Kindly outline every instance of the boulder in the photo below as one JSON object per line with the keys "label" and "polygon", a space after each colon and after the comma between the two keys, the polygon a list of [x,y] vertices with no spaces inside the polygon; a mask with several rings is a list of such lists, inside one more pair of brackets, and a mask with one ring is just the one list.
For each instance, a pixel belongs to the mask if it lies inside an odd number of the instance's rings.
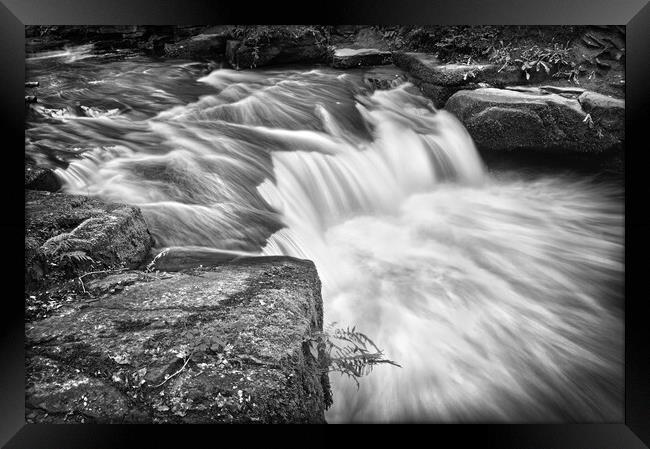
{"label": "boulder", "polygon": [[88,291],[97,298],[92,302],[67,304],[47,319],[26,323],[26,417],[30,423],[323,423],[325,408],[332,402],[328,378],[323,366],[324,352],[311,353],[308,342],[315,333],[322,331],[323,314],[320,282],[313,262],[284,257],[262,257],[242,259],[221,265],[175,273],[130,271],[86,281]]}
{"label": "boulder", "polygon": [[26,242],[25,275],[26,289],[40,288],[44,284],[57,284],[63,280],[72,278],[89,271],[139,266],[149,254],[153,241],[139,208],[117,203],[107,203],[85,196],[27,190],[25,194],[25,227]]}
{"label": "boulder", "polygon": [[164,44],[164,53],[165,57],[180,58],[198,60],[221,60],[226,50],[226,36],[219,34],[199,34],[188,39],[182,40],[178,42]]}
{"label": "boulder", "polygon": [[624,140],[625,136],[625,101],[595,92],[589,91],[585,91],[577,98],[583,109],[590,115],[597,125],[601,126],[609,132],[617,136],[619,139]]}
{"label": "boulder", "polygon": [[25,189],[46,191],[53,192],[60,190],[62,185],[60,180],[53,170],[43,167],[39,167],[32,165],[25,165]]}
{"label": "boulder", "polygon": [[327,48],[325,44],[325,38],[317,32],[297,31],[293,34],[287,28],[286,32],[273,32],[264,39],[258,40],[248,38],[241,40],[228,40],[226,44],[226,59],[232,68],[238,70],[280,64],[326,62],[328,55]]}
{"label": "boulder", "polygon": [[357,49],[349,48],[339,48],[334,50],[332,58],[332,66],[335,68],[350,68],[368,66],[390,64],[392,61],[392,57],[391,52],[376,49],[364,48]]}
{"label": "boulder", "polygon": [[522,92],[506,89],[481,88],[474,90],[463,90],[452,95],[444,107],[457,116],[466,127],[479,149],[498,151],[529,150],[563,153],[601,153],[622,149],[623,143],[620,136],[599,125],[588,116],[577,99],[568,98],[552,93],[542,93]]}

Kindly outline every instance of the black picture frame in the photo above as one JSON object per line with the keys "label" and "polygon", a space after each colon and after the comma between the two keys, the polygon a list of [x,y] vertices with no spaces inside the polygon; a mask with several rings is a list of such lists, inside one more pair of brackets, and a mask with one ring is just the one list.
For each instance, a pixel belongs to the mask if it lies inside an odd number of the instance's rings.
{"label": "black picture frame", "polygon": [[[9,448],[84,448],[159,447],[165,443],[189,445],[196,438],[206,438],[215,446],[227,434],[238,433],[244,442],[256,434],[265,435],[269,430],[250,432],[220,428],[216,433],[212,426],[197,426],[190,431],[179,431],[177,426],[95,425],[26,425],[24,417],[24,310],[21,292],[23,245],[19,236],[24,234],[24,198],[19,192],[24,146],[24,100],[25,62],[24,25],[161,24],[410,24],[625,25],[627,30],[626,66],[625,247],[626,321],[625,362],[625,422],[598,424],[490,425],[439,425],[418,429],[429,443],[436,444],[451,437],[454,446],[532,448],[642,448],[650,444],[650,339],[644,282],[650,267],[650,210],[647,206],[650,190],[646,174],[649,149],[644,144],[644,130],[650,123],[650,5],[647,0],[527,0],[433,0],[335,0],[304,2],[249,2],[189,0],[0,0],[0,113],[2,117],[5,169],[1,177],[5,210],[0,215],[0,229],[4,238],[2,249],[5,262],[0,333],[0,443]],[[364,432],[365,438],[382,439],[395,429],[388,426]],[[275,429],[270,432],[281,442],[296,431],[295,427],[287,431]],[[300,429],[308,436],[301,443],[309,444],[320,436],[317,431]],[[322,431],[332,432],[332,426],[325,426]]]}

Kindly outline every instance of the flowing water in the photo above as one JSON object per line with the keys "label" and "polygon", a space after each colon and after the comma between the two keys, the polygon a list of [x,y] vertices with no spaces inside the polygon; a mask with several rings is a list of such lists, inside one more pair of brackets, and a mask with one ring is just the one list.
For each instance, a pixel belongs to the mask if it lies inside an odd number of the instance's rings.
{"label": "flowing water", "polygon": [[331,374],[335,404],[327,413],[328,422],[386,421],[489,422],[621,421],[623,417],[623,191],[620,183],[569,173],[525,174],[518,171],[488,172],[463,126],[445,110],[436,111],[408,82],[389,90],[370,92],[363,83],[362,71],[338,71],[323,67],[297,67],[241,72],[224,69],[209,71],[202,64],[94,54],[89,46],[36,55],[27,61],[28,78],[40,80],[39,102],[29,113],[26,132],[26,152],[40,163],[56,167],[67,191],[140,206],[159,247],[209,248],[244,254],[287,255],[314,260],[322,280],[326,322],[354,326],[369,336],[401,367],[381,366],[361,380],[359,389],[347,378]]}

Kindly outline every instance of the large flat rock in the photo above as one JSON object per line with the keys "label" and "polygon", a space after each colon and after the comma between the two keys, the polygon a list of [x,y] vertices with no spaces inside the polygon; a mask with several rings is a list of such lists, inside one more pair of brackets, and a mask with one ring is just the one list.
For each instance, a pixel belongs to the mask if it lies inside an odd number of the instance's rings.
{"label": "large flat rock", "polygon": [[322,422],[330,396],[327,376],[320,367],[323,355],[317,361],[303,342],[322,329],[322,306],[320,282],[313,262],[284,257],[245,258],[217,266],[174,273],[128,271],[85,282],[87,289],[96,299],[91,302],[71,304],[59,309],[55,315],[26,325],[26,405],[28,422],[53,423],[73,422],[112,423]]}
{"label": "large flat rock", "polygon": [[566,153],[598,154],[622,149],[623,137],[618,133],[601,125],[599,119],[600,115],[593,109],[594,117],[585,111],[578,98],[569,98],[556,93],[528,91],[524,92],[508,89],[481,88],[474,90],[462,90],[450,97],[445,106],[447,110],[453,113],[461,120],[480,149],[497,151],[534,150],[549,152]]}

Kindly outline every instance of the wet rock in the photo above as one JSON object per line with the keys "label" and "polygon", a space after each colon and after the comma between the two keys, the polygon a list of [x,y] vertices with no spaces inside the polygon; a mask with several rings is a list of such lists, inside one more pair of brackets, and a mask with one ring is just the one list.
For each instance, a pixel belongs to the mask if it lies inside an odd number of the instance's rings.
{"label": "wet rock", "polygon": [[28,95],[30,96],[25,96],[25,103],[29,104],[32,103],[36,103],[37,101],[37,97],[33,95]]}
{"label": "wet rock", "polygon": [[373,90],[384,90],[393,88],[405,82],[406,79],[402,71],[392,66],[387,66],[385,67],[378,67],[370,70],[364,73],[363,78],[364,83]]}
{"label": "wet rock", "polygon": [[25,165],[25,189],[55,192],[61,189],[61,182],[52,169],[42,167],[38,167],[34,165]]}
{"label": "wet rock", "polygon": [[367,66],[390,64],[392,61],[392,57],[391,52],[376,49],[364,48],[357,49],[349,48],[339,48],[334,50],[332,62],[332,66],[336,68],[349,68]]}
{"label": "wet rock", "polygon": [[111,275],[86,282],[89,292],[103,295],[88,304],[71,304],[57,310],[55,315],[26,325],[27,416],[34,422],[141,422],[190,423],[247,422],[324,422],[324,410],[330,399],[328,379],[322,368],[322,355],[317,361],[303,342],[322,329],[321,285],[312,262],[285,257],[246,258],[217,266],[176,273],[149,273],[136,271]]}
{"label": "wet rock", "polygon": [[472,91],[466,90],[457,92],[447,101],[445,108],[456,115],[463,123],[480,149],[496,151],[531,150],[544,152],[596,154],[622,149],[621,137],[594,122],[577,99],[566,98],[557,94],[543,93],[520,92],[507,89],[481,88]]}
{"label": "wet rock", "polygon": [[54,283],[77,276],[84,272],[125,267],[134,267],[142,263],[151,248],[153,241],[139,208],[116,203],[105,203],[96,199],[83,196],[27,190],[25,194],[26,250],[25,268],[26,286],[28,290],[39,287],[46,283]]}

